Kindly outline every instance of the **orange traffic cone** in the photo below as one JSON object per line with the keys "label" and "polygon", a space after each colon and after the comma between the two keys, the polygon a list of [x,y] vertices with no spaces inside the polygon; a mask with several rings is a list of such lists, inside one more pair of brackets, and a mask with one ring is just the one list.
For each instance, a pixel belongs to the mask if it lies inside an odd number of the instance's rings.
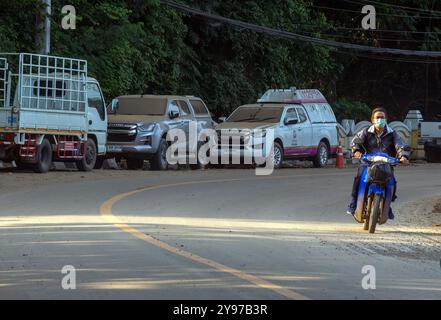
{"label": "orange traffic cone", "polygon": [[342,169],[345,168],[345,161],[343,153],[343,149],[342,146],[339,146],[337,150],[336,168]]}

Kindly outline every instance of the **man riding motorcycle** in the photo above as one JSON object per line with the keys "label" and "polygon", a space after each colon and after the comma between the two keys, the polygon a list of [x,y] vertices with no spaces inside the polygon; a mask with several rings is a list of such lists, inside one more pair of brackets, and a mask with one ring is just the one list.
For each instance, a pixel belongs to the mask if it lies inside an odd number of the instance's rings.
{"label": "man riding motorcycle", "polygon": [[[410,148],[401,138],[397,132],[396,132],[387,125],[387,111],[383,108],[375,108],[372,113],[371,121],[373,125],[372,126],[361,131],[354,137],[351,144],[352,154],[354,158],[361,159],[364,153],[370,153],[379,152],[388,154],[389,156],[398,158],[402,164],[409,165]],[[358,189],[364,168],[363,166],[359,166],[357,174],[354,180],[354,183],[352,191],[352,200],[348,207],[347,213],[354,216],[357,206],[357,199]],[[395,182],[394,193],[392,201],[396,201],[396,192],[397,186]],[[389,213],[389,218],[394,219],[391,209]]]}

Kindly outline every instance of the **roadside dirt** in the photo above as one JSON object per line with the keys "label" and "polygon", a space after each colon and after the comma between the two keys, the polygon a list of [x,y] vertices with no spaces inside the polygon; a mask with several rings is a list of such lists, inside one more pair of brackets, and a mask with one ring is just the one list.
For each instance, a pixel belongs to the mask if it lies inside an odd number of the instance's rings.
{"label": "roadside dirt", "polygon": [[438,197],[433,197],[419,200],[419,201],[405,205],[402,205],[399,209],[399,220],[401,225],[409,225],[425,227],[437,227],[441,229],[441,196],[436,196]]}

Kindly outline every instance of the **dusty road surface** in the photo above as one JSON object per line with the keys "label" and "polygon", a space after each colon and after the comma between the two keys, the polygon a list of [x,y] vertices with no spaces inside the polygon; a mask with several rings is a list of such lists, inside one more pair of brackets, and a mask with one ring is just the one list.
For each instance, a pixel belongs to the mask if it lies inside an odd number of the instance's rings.
{"label": "dusty road surface", "polygon": [[[368,235],[345,211],[354,170],[295,168],[283,169],[268,177],[256,177],[254,170],[240,169],[156,172],[100,171],[89,173],[62,171],[41,175],[0,170],[0,299],[320,299],[441,299],[441,205],[441,165],[417,165],[397,169],[399,199],[395,204],[396,220],[378,228],[378,234]],[[362,286],[362,268],[367,265],[375,267],[376,290],[364,290]],[[76,290],[64,290],[62,268],[68,264],[76,268]]]}

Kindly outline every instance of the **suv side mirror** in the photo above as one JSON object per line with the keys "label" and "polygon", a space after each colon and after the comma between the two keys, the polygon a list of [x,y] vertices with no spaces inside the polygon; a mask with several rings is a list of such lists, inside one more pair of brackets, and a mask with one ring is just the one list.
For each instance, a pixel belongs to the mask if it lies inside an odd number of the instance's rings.
{"label": "suv side mirror", "polygon": [[296,118],[287,118],[284,123],[286,124],[284,125],[292,125],[300,123],[298,122],[300,121]]}
{"label": "suv side mirror", "polygon": [[113,99],[111,103],[111,110],[114,114],[118,108],[119,104],[119,100],[117,99]]}
{"label": "suv side mirror", "polygon": [[220,123],[222,123],[226,122],[226,117],[221,117],[218,119]]}

